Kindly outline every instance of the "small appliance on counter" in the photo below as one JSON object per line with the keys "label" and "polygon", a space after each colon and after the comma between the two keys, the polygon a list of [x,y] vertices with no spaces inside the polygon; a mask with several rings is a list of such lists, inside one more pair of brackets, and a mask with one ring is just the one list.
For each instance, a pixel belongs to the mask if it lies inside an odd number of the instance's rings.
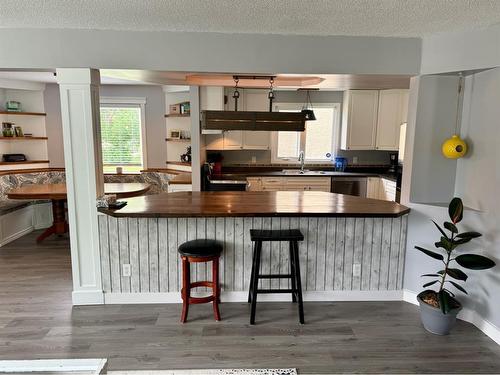
{"label": "small appliance on counter", "polygon": [[389,153],[390,161],[390,167],[388,171],[390,173],[396,173],[398,169],[399,160],[398,157],[398,153],[396,152],[391,152],[393,153]]}
{"label": "small appliance on counter", "polygon": [[239,178],[229,179],[223,177],[225,176],[215,174],[213,168],[214,163],[205,163],[202,168],[202,191],[245,191],[247,187],[247,183],[246,178]]}
{"label": "small appliance on counter", "polygon": [[27,159],[25,155],[23,154],[3,154],[2,157],[3,162],[20,162],[27,161]]}

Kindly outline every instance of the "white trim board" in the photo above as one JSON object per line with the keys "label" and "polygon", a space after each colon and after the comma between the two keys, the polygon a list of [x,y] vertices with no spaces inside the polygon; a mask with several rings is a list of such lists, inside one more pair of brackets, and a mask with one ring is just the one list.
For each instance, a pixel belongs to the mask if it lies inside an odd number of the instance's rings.
{"label": "white trim board", "polygon": [[0,373],[6,373],[10,374],[15,373],[57,373],[64,374],[79,373],[92,374],[96,375],[104,373],[108,359],[45,359],[41,360],[10,360],[0,361]]}
{"label": "white trim board", "polygon": [[[483,318],[476,312],[472,310],[464,308],[459,314],[458,318],[467,322],[471,323],[488,336],[498,344],[500,345],[500,328],[494,325],[494,324]],[[418,293],[405,289],[403,292],[403,301],[416,305],[418,305],[417,298]]]}
{"label": "white trim board", "polygon": [[[399,301],[403,300],[403,291],[398,290],[392,291],[312,291],[303,293],[303,298],[305,302],[320,301]],[[104,293],[104,304],[146,304],[151,303],[155,304],[160,303],[182,303],[181,297],[179,292],[168,292],[164,293]],[[248,291],[234,291],[232,292],[222,292],[221,297],[221,302],[247,302],[248,295]],[[258,295],[258,302],[286,302],[291,301],[291,295],[278,294],[276,295]],[[194,292],[192,296],[198,296]],[[200,295],[206,295],[206,293],[200,293]]]}

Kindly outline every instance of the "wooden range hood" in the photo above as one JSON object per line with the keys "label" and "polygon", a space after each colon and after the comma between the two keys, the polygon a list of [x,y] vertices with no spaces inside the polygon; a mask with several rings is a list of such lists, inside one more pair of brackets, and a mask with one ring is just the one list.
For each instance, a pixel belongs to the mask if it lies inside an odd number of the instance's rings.
{"label": "wooden range hood", "polygon": [[305,126],[306,116],[300,112],[267,112],[245,111],[224,111],[206,110],[201,112],[201,125],[202,129],[211,130],[242,130],[265,131],[305,131]]}

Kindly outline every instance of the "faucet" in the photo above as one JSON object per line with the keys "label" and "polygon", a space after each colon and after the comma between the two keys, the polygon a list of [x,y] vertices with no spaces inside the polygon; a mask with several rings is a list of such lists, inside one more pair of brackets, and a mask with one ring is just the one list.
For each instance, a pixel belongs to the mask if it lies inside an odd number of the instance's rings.
{"label": "faucet", "polygon": [[304,151],[301,150],[299,153],[298,161],[300,162],[301,166],[300,170],[300,174],[304,174],[305,173],[304,168],[305,158]]}

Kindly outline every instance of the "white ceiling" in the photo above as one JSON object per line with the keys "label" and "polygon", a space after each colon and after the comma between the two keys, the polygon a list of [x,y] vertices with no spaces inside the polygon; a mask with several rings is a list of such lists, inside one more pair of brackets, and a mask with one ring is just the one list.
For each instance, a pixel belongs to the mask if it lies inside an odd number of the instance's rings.
{"label": "white ceiling", "polygon": [[[42,83],[56,83],[57,81],[55,76],[53,72],[41,71],[0,71],[0,79],[5,79],[12,80],[33,82]],[[101,74],[101,84],[119,84],[138,85],[155,84],[150,82],[133,79],[127,79],[113,76],[113,77]]]}
{"label": "white ceiling", "polygon": [[0,0],[0,28],[64,28],[118,30],[218,32],[229,33],[263,33],[315,35],[349,35],[417,37],[438,33],[469,30],[486,27],[500,22],[500,0],[494,0],[45,0],[41,1],[25,0]]}

